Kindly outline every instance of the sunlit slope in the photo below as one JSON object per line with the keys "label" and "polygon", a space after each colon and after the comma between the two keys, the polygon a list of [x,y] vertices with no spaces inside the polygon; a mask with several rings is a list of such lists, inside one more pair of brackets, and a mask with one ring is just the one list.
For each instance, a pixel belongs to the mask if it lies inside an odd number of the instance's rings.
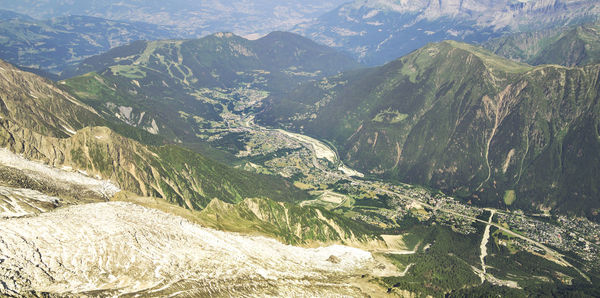
{"label": "sunlit slope", "polygon": [[319,208],[309,207],[303,207],[287,203],[283,203],[260,199],[247,199],[234,205],[217,200],[213,200],[201,213],[200,217],[203,225],[223,230],[252,234],[256,233],[276,237],[287,243],[300,244],[339,242],[354,245],[366,246],[368,242],[374,238],[366,225],[362,225],[357,222]]}
{"label": "sunlit slope", "polygon": [[354,72],[304,85],[288,96],[271,96],[259,118],[264,123],[289,128],[334,141],[345,162],[359,170],[381,177],[432,186],[476,202],[497,206],[555,208],[593,216],[600,206],[596,179],[600,166],[599,112],[598,98],[600,65],[593,65],[583,68],[568,68],[556,66],[533,67],[507,60],[475,47],[455,42],[443,42],[429,45],[409,55],[378,68]]}
{"label": "sunlit slope", "polygon": [[[2,87],[2,118],[0,122],[0,145],[29,159],[43,162],[58,167],[66,166],[112,181],[123,189],[147,196],[156,196],[189,208],[201,208],[215,197],[232,203],[250,197],[267,197],[278,200],[290,200],[308,197],[305,193],[295,188],[291,184],[276,177],[257,175],[230,168],[205,158],[197,153],[172,145],[153,146],[145,145],[117,133],[109,128],[94,125],[120,126],[104,119],[91,108],[60,89],[51,82],[34,75],[20,71],[7,64],[2,64],[0,83]],[[134,128],[126,127],[121,129],[125,134],[145,136]],[[8,183],[16,188],[21,186]],[[7,176],[10,181],[15,176]]]}

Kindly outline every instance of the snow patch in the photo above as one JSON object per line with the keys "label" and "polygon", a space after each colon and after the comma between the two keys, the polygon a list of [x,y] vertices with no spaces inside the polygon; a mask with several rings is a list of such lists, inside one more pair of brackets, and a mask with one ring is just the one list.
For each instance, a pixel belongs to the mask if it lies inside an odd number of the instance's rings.
{"label": "snow patch", "polygon": [[332,32],[336,33],[337,35],[345,37],[352,36],[357,36],[362,35],[361,32],[356,32],[346,28],[336,27],[332,29]]}
{"label": "snow patch", "polygon": [[370,11],[361,18],[366,19],[368,19],[373,17],[377,15],[381,11],[377,10],[372,10]]}
{"label": "snow patch", "polygon": [[76,134],[76,130],[75,132],[74,130],[67,127],[63,125],[61,125],[65,131],[67,131],[70,135],[74,135]]}

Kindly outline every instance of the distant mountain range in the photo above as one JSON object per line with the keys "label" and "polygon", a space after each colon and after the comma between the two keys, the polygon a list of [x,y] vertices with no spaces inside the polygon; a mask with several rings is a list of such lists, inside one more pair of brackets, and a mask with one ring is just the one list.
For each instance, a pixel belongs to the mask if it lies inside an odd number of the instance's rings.
{"label": "distant mountain range", "polygon": [[357,0],[343,5],[311,22],[298,25],[293,31],[335,48],[346,50],[365,63],[373,65],[382,64],[402,56],[425,45],[429,42],[436,42],[449,39],[467,42],[481,42],[510,33],[534,31],[545,28],[558,27],[598,19],[600,12],[600,4],[593,0],[559,0],[555,1],[541,0],[526,1],[504,0],[500,1],[484,0],[429,0],[407,1],[373,0]]}
{"label": "distant mountain range", "polygon": [[[540,45],[556,41],[559,34],[581,23],[599,20],[600,4],[590,0],[531,1],[527,2],[503,1],[391,1],[377,0],[349,2],[338,7],[342,1],[324,3],[313,1],[300,5],[294,1],[272,3],[268,1],[248,2],[239,1],[225,5],[215,0],[208,2],[195,2],[180,0],[167,7],[152,1],[79,1],[75,4],[65,0],[29,1],[0,1],[0,7],[7,10],[0,11],[0,58],[26,69],[51,78],[65,77],[63,71],[73,68],[85,58],[103,53],[112,48],[140,40],[159,40],[203,37],[218,32],[231,32],[254,39],[276,30],[291,30],[318,42],[349,53],[357,60],[370,65],[379,65],[398,58],[431,42],[454,40],[475,43],[487,42],[501,54],[533,64],[553,62],[540,58],[536,62],[520,55],[532,56],[535,48],[522,49],[510,39],[527,39],[530,44],[533,38],[540,38]],[[549,49],[545,55],[565,55]],[[504,41],[489,41],[505,37]]]}
{"label": "distant mountain range", "polygon": [[217,101],[202,93],[215,88],[223,91],[236,89],[251,90],[247,96],[260,96],[269,92],[283,92],[296,87],[301,82],[339,73],[339,72],[361,66],[348,56],[295,34],[282,32],[275,32],[257,40],[248,40],[230,33],[219,33],[195,40],[178,40],[147,42],[142,41],[114,49],[104,54],[84,60],[77,68],[70,71],[68,75],[87,74],[66,80],[64,84],[81,100],[89,104],[108,117],[118,116],[127,123],[161,135],[173,141],[197,142],[197,134],[204,129],[197,121],[202,120],[224,122],[219,113],[226,107],[236,113],[227,101]]}
{"label": "distant mountain range", "polygon": [[444,42],[430,45],[381,67],[350,72],[343,75],[304,85],[287,95],[270,97],[258,118],[262,123],[291,129],[334,142],[345,162],[354,168],[377,177],[424,185],[443,190],[472,202],[501,207],[514,206],[525,209],[555,209],[595,217],[600,209],[597,174],[600,170],[600,130],[599,80],[600,64],[579,68],[567,68],[554,65],[535,67],[510,61],[474,46],[456,42]]}
{"label": "distant mountain range", "polygon": [[600,23],[596,22],[576,26],[562,27],[524,33],[512,34],[492,40],[483,44],[484,47],[495,53],[504,57],[534,65],[547,64],[555,64],[567,66],[581,66],[596,63],[600,63]]}
{"label": "distant mountain range", "polygon": [[108,20],[89,16],[68,16],[47,20],[38,20],[8,11],[0,11],[0,58],[43,75],[47,72],[58,76],[68,67],[74,66],[86,58],[105,52],[114,47],[122,45],[138,40],[151,40],[172,38],[184,36],[171,28],[145,23],[134,23]]}
{"label": "distant mountain range", "polygon": [[0,0],[0,7],[41,19],[60,17],[70,15],[83,15],[130,22],[142,22],[165,26],[175,27],[179,32],[188,36],[199,37],[218,32],[233,32],[239,35],[255,34],[257,36],[264,35],[272,31],[281,30],[288,30],[299,23],[308,21],[342,4],[345,0],[321,1],[311,0],[303,1],[285,0],[281,1],[269,0],[252,1],[238,0],[231,1],[213,0],[208,1],[178,0],[165,2],[156,0],[110,0],[106,1],[90,0],[80,0],[76,1],[66,0],[24,0],[20,1]]}

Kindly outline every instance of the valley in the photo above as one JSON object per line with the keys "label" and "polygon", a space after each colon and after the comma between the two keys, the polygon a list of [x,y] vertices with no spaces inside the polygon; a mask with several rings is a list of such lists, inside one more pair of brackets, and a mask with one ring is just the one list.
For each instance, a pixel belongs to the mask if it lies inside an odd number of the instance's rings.
{"label": "valley", "polygon": [[[580,218],[560,217],[560,224],[540,220],[521,212],[486,209],[462,203],[438,191],[411,185],[387,182],[368,177],[354,171],[341,163],[334,147],[311,137],[278,129],[264,127],[254,122],[255,114],[241,111],[257,108],[262,100],[252,95],[267,92],[263,90],[246,90],[245,97],[236,92],[234,97],[220,96],[217,102],[223,105],[222,116],[226,125],[210,121],[198,122],[203,134],[199,137],[236,157],[232,164],[249,171],[282,176],[298,187],[308,191],[316,198],[300,202],[299,206],[322,208],[340,216],[364,223],[386,239],[387,234],[401,233],[401,247],[392,248],[393,240],[386,240],[388,248],[377,248],[355,242],[346,243],[370,251],[375,258],[396,264],[397,272],[378,275],[373,271],[367,274],[372,282],[387,284],[390,288],[409,289],[399,281],[416,277],[414,271],[429,263],[426,256],[431,254],[431,244],[441,243],[405,229],[404,223],[408,221],[413,225],[429,227],[439,226],[449,228],[450,233],[473,238],[473,246],[479,249],[471,251],[473,260],[460,276],[475,275],[467,284],[478,280],[498,286],[519,289],[529,282],[516,275],[511,278],[498,275],[486,261],[489,257],[487,247],[492,245],[529,253],[566,269],[575,269],[574,273],[560,273],[573,279],[591,280],[584,272],[595,272],[599,267],[599,230],[595,224]],[[346,279],[324,284],[317,279],[308,281],[312,285],[309,290],[288,277],[276,277],[284,283],[260,281],[275,279],[271,273],[232,288],[218,282],[208,284],[197,278],[191,279],[185,276],[197,276],[192,272],[182,272],[172,277],[165,267],[160,273],[168,279],[145,278],[143,284],[123,283],[132,277],[118,276],[120,293],[143,293],[155,295],[172,294],[200,294],[200,292],[190,292],[190,288],[201,286],[208,293],[233,294],[239,291],[259,293],[290,293],[302,289],[318,295],[322,291],[356,295],[360,284],[353,280],[358,274],[353,273]],[[226,230],[236,230],[231,226],[220,224],[219,214],[226,214],[212,203],[205,210],[211,214],[217,214],[216,218],[188,214],[189,219],[204,218],[199,223]],[[70,276],[71,286],[62,289],[77,292],[90,290],[101,284],[110,293],[114,293],[114,278],[94,281],[92,288],[87,288],[82,284],[75,284]],[[97,208],[112,208],[110,212],[130,212],[140,207],[112,204]],[[60,208],[58,212],[78,214],[91,206],[87,205],[68,209]],[[3,158],[5,166],[17,165],[16,156],[6,153]],[[571,256],[566,260],[565,251],[587,262],[573,265]],[[32,164],[30,168],[47,171],[44,166]],[[561,241],[546,236],[560,235]],[[198,260],[198,266],[206,266],[205,261]],[[417,236],[412,244],[406,239]],[[574,225],[579,229],[564,229]],[[114,274],[115,269],[105,268]],[[53,279],[63,278],[54,274]],[[239,225],[239,219],[232,219]],[[56,216],[51,212],[46,216]],[[582,249],[582,241],[587,245]]]}
{"label": "valley", "polygon": [[[227,32],[212,33],[200,39],[141,41],[115,47],[97,56],[78,54],[49,68],[67,79],[53,82],[0,60],[0,231],[0,296],[153,296],[349,296],[454,297],[597,296],[600,290],[600,234],[597,177],[599,167],[599,66],[530,65],[506,59],[477,46],[453,41],[431,43],[383,66],[367,68],[343,53],[293,33],[275,31],[261,38],[246,38]],[[558,18],[575,24],[599,8],[588,0],[561,6],[493,3],[483,17],[456,23],[459,17],[483,10],[470,2],[455,8],[452,1],[401,3],[370,1],[353,1],[338,7],[330,20],[352,23],[352,30],[339,27],[333,33],[343,36],[363,62],[377,64],[389,54],[408,51],[419,42],[406,42],[403,48],[395,47],[404,35],[429,36],[432,41],[449,35],[463,40],[482,41],[535,20],[544,11],[554,17],[541,26],[552,26]],[[522,55],[522,61],[554,62],[574,45],[583,50],[562,65],[579,65],[595,60],[596,25],[574,29],[578,38],[566,38],[570,29],[539,35],[514,35],[487,45],[505,56]],[[134,36],[173,30],[184,21],[165,27],[110,22],[62,16],[55,22],[99,22],[105,26],[126,26]],[[378,30],[377,37],[392,34],[374,48],[359,47],[365,38],[352,37],[364,22]],[[390,32],[385,22],[400,17],[391,27],[415,20],[404,32]],[[508,4],[514,13],[501,12],[504,19],[493,19],[493,13]],[[13,22],[32,22],[46,29],[49,24],[18,17]],[[329,28],[322,26],[311,31],[322,38]],[[520,52],[532,42],[537,54]],[[189,29],[191,35],[217,24]],[[315,11],[325,6],[311,2]],[[166,10],[163,19],[175,16]],[[343,18],[354,15],[362,20]]]}
{"label": "valley", "polygon": [[[397,231],[408,218],[413,218],[417,221],[428,225],[437,224],[451,228],[454,232],[466,235],[478,235],[482,252],[477,252],[480,262],[478,268],[473,270],[482,280],[492,284],[521,288],[516,280],[503,279],[486,270],[487,246],[499,245],[515,251],[525,251],[561,266],[575,270],[579,278],[592,282],[585,272],[600,270],[600,230],[595,230],[596,224],[586,219],[562,216],[559,222],[529,215],[517,210],[486,209],[463,203],[438,191],[411,185],[394,183],[379,180],[372,176],[366,177],[342,164],[338,157],[336,149],[331,145],[308,136],[279,129],[266,128],[254,122],[255,114],[229,111],[253,110],[262,103],[253,96],[221,97],[224,113],[220,115],[226,120],[226,127],[210,128],[211,122],[198,122],[199,126],[204,127],[202,138],[210,141],[214,146],[227,151],[238,158],[232,162],[240,168],[259,173],[279,175],[293,181],[295,186],[308,191],[317,198],[301,202],[300,206],[313,206],[327,209],[348,218],[363,222],[383,233]],[[485,224],[485,231],[476,229],[477,224]],[[578,232],[563,227],[579,226]],[[390,254],[375,249],[374,253]],[[246,94],[257,94],[257,89]],[[411,270],[407,265],[405,272]]]}
{"label": "valley", "polygon": [[[88,62],[86,68],[94,72],[60,82],[61,86],[77,95],[78,99],[95,107],[105,115],[114,115],[127,124],[167,138],[195,150],[212,154],[230,166],[257,174],[278,176],[310,195],[302,199],[293,199],[288,206],[267,200],[247,200],[225,204],[214,200],[206,205],[200,223],[222,230],[265,235],[294,244],[308,244],[329,239],[367,250],[394,263],[401,274],[383,277],[369,276],[369,280],[397,293],[408,291],[436,296],[463,287],[484,288],[488,285],[521,293],[538,292],[550,281],[557,287],[568,287],[570,281],[586,285],[595,282],[600,265],[598,232],[592,232],[596,224],[580,217],[566,216],[558,223],[556,215],[541,217],[518,210],[515,203],[508,211],[501,208],[483,209],[484,202],[453,197],[434,189],[382,179],[379,170],[358,171],[342,162],[340,142],[333,143],[325,140],[334,120],[344,118],[335,113],[325,122],[308,129],[301,120],[319,118],[319,108],[326,108],[338,96],[335,92],[353,82],[354,78],[339,74],[313,82],[298,74],[300,69],[318,76],[308,55],[303,65],[281,63],[278,68],[261,64],[272,59],[260,61],[251,68],[235,66],[246,64],[255,46],[231,35],[216,34],[194,44],[209,54],[213,43],[232,51],[230,70],[215,64],[199,67],[184,66],[186,47],[175,42],[177,51],[150,43],[139,51],[146,61],[160,61],[150,67],[136,56],[128,56],[117,51]],[[459,56],[460,69],[449,67],[450,72],[466,71],[463,59],[481,69],[491,68],[496,79],[515,76],[531,69],[522,64],[510,63],[466,45],[452,43],[432,46],[421,51],[422,56],[404,58],[416,60],[396,73],[397,62],[387,65],[386,72],[404,74],[413,85],[423,71],[425,58],[446,51]],[[302,87],[316,85],[327,92],[315,103],[305,97],[311,107],[303,113],[290,114],[287,120],[297,121],[298,125],[265,124],[265,107],[287,112],[270,102],[281,97],[281,85],[273,86],[274,81],[282,82],[275,74],[294,69],[292,79],[307,82]],[[372,121],[353,129],[343,139],[361,138],[353,141],[365,146],[365,153],[388,148],[390,130],[382,130],[374,135],[363,135],[375,128],[404,125],[415,118],[396,107],[385,108],[373,116],[367,115]],[[356,235],[396,235],[404,239],[401,249],[391,250],[354,240]],[[179,77],[167,76],[172,64],[189,73],[213,73],[204,81],[192,82]],[[501,127],[505,104],[495,102],[497,119],[492,123],[497,130],[484,141],[492,148]],[[493,151],[489,149],[488,163],[483,178],[496,172]],[[385,163],[401,165],[396,147]],[[131,60],[129,73],[112,72]],[[529,262],[545,264],[534,274]],[[312,219],[319,232],[302,223]],[[575,225],[581,228],[575,233],[562,227]],[[295,89],[287,99],[305,95]],[[153,94],[141,96],[146,91],[143,87],[154,88]],[[177,97],[173,95],[172,86],[180,86]],[[291,224],[288,216],[298,218],[298,224]],[[411,254],[393,254],[394,251],[411,251]],[[431,88],[439,88],[440,82],[437,78]],[[161,96],[172,98],[166,106]],[[147,100],[158,103],[160,108],[148,104]],[[379,92],[389,92],[384,83]],[[208,144],[211,149],[199,147],[199,143]],[[356,118],[351,114],[344,126]],[[443,279],[432,279],[431,271]],[[292,38],[281,34],[272,38]],[[527,202],[526,198],[520,197],[517,203]],[[165,51],[173,54],[167,61]],[[283,101],[295,108],[293,101]],[[194,110],[187,107],[210,107]],[[491,209],[495,214],[489,223]],[[185,103],[177,100],[190,97]],[[338,64],[342,70],[347,65]]]}

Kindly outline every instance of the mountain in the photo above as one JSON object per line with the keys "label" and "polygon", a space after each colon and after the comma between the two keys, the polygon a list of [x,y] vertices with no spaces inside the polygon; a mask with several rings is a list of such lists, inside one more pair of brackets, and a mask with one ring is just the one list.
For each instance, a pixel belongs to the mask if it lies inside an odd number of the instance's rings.
{"label": "mountain", "polygon": [[[362,295],[366,283],[370,291],[385,292],[370,281],[356,281],[362,277],[380,275],[390,264],[374,258],[370,252],[341,245],[322,246],[325,243],[349,243],[359,246],[371,241],[383,249],[387,246],[362,224],[317,207],[300,207],[288,202],[307,200],[309,196],[283,179],[236,170],[211,161],[196,153],[173,145],[151,146],[129,139],[102,125],[112,126],[145,139],[139,129],[112,123],[51,81],[20,70],[0,60],[0,209],[0,296],[56,296],[173,295],[184,291],[191,295],[284,295]],[[321,247],[309,248],[287,245],[264,236],[277,237],[286,243],[316,245]],[[234,230],[245,235],[206,228],[213,225],[223,230]]]}
{"label": "mountain", "polygon": [[322,1],[311,0],[299,2],[291,0],[275,1],[271,0],[249,1],[240,0],[230,1],[215,0],[207,1],[181,0],[170,1],[167,6],[163,1],[125,0],[110,0],[106,1],[90,0],[77,1],[63,0],[45,0],[41,1],[33,0],[16,1],[1,0],[0,7],[38,18],[51,18],[72,15],[80,15],[93,16],[108,19],[150,23],[175,27],[178,32],[191,36],[200,37],[216,32],[229,31],[242,35],[254,34],[259,36],[275,30],[287,30],[299,23],[313,19],[345,2],[344,0]]}
{"label": "mountain", "polygon": [[550,209],[596,216],[600,206],[595,178],[600,168],[599,106],[598,99],[600,65],[592,65],[582,68],[569,68],[552,65],[535,67],[510,61],[479,48],[461,43],[448,41],[429,45],[411,54],[380,67],[352,72],[301,86],[288,96],[272,96],[257,117],[259,122],[301,132],[333,142],[345,163],[358,170],[379,177],[430,186],[464,198],[468,201],[487,205],[528,209]]}
{"label": "mountain", "polygon": [[184,36],[167,27],[140,22],[136,23],[117,21],[85,16],[68,16],[45,20],[36,20],[27,16],[3,10],[0,14],[0,59],[32,70],[43,71],[58,75],[68,67],[75,65],[84,59],[104,52],[114,47],[122,45],[138,40],[151,40],[181,37]]}
{"label": "mountain", "polygon": [[372,65],[379,65],[402,56],[431,42],[437,42],[449,39],[472,43],[481,42],[513,32],[524,32],[551,27],[558,27],[597,19],[600,14],[600,4],[592,0],[559,0],[555,1],[541,0],[524,1],[504,0],[500,1],[482,0],[430,0],[408,1],[373,0],[356,0],[343,5],[313,21],[298,25],[293,31],[330,46],[347,51],[365,63]]}
{"label": "mountain", "polygon": [[101,117],[95,110],[81,102],[50,81],[19,70],[7,63],[0,62],[0,116],[0,145],[25,158],[42,162],[57,167],[68,167],[82,171],[92,176],[98,176],[116,183],[121,189],[147,196],[154,196],[193,209],[200,209],[216,197],[228,202],[235,202],[251,197],[267,197],[278,200],[288,200],[309,196],[295,188],[288,182],[276,177],[252,174],[225,166],[208,159],[197,153],[172,145],[146,145],[117,133],[107,126],[112,127],[126,135],[138,136],[140,140],[153,140],[152,135],[129,126],[114,123]]}
{"label": "mountain", "polygon": [[532,65],[549,64],[557,64],[567,66],[580,66],[589,64],[600,63],[600,23],[589,23],[579,26],[562,28],[553,28],[541,31],[513,34],[486,42],[483,46],[487,49],[499,55],[515,60],[525,62]]}
{"label": "mountain", "polygon": [[[517,212],[486,210],[461,204],[439,192],[418,187],[348,176],[330,169],[319,156],[327,146],[305,136],[293,135],[311,144],[314,151],[301,149],[281,132],[249,124],[222,130],[243,129],[261,138],[254,139],[267,147],[284,143],[295,155],[285,158],[301,169],[304,155],[315,169],[309,172],[320,185],[315,187],[297,182],[298,187],[313,188],[312,197],[290,185],[293,181],[231,169],[132,125],[131,110],[121,107],[118,121],[78,100],[86,94],[70,95],[68,82],[54,83],[0,61],[0,209],[0,296],[157,296],[180,295],[200,296],[239,295],[341,296],[428,295],[433,296],[509,293],[515,296],[573,294],[594,295],[599,274],[597,253],[598,229],[585,219],[552,218],[541,221]],[[518,75],[531,67],[505,61],[468,45],[450,44],[446,52],[467,52],[484,62],[499,83],[503,72]],[[233,84],[231,103],[244,104],[242,94],[255,92],[251,85],[268,85],[272,81]],[[309,83],[325,88],[362,87],[349,80],[333,84],[348,75],[339,75]],[[116,84],[93,72],[83,77],[99,90],[117,92]],[[220,101],[231,89],[226,86],[205,88],[204,98]],[[375,122],[398,122],[402,115],[389,111],[376,116]],[[442,65],[444,61],[427,56],[418,58],[420,67]],[[260,152],[257,159],[280,154],[281,150]],[[224,104],[224,122],[233,119]],[[375,73],[376,70],[355,70],[350,74]],[[136,89],[122,89],[120,95],[135,94]],[[110,101],[110,94],[99,94],[98,100]],[[339,101],[334,95],[319,105],[326,107],[329,100]],[[414,80],[423,78],[407,69]],[[422,55],[436,54],[433,47]],[[157,116],[141,114],[138,119]],[[466,67],[462,60],[453,63]]]}
{"label": "mountain", "polygon": [[[351,58],[335,50],[317,43],[293,33],[275,31],[257,40],[249,40],[231,33],[216,33],[200,39],[184,40],[167,40],[150,42],[144,41],[137,41],[125,46],[115,48],[106,53],[85,59],[67,76],[81,75],[92,71],[99,72],[119,66],[124,66],[118,72],[125,72],[126,66],[139,69],[130,70],[130,72],[148,72],[153,66],[155,71],[167,71],[170,64],[179,64],[183,67],[190,68],[191,74],[183,73],[185,69],[178,72],[169,72],[180,82],[205,86],[225,86],[230,85],[239,71],[262,70],[269,72],[279,72],[278,76],[303,76],[293,72],[300,73],[305,72],[304,76],[315,76],[311,73],[330,75],[359,65]],[[197,80],[185,81],[185,74],[198,76]],[[287,70],[288,74],[280,74]]]}
{"label": "mountain", "polygon": [[360,66],[349,57],[295,34],[282,32],[274,32],[257,40],[248,40],[230,33],[219,33],[195,40],[170,40],[149,42],[139,41],[84,60],[71,74],[87,74],[66,80],[62,84],[81,100],[92,106],[108,118],[116,116],[125,123],[142,128],[176,142],[197,142],[200,134],[213,125],[219,129],[224,123],[222,113],[243,113],[235,105],[245,99],[252,102],[260,101],[270,92],[281,92],[297,86],[298,82],[316,79]]}

